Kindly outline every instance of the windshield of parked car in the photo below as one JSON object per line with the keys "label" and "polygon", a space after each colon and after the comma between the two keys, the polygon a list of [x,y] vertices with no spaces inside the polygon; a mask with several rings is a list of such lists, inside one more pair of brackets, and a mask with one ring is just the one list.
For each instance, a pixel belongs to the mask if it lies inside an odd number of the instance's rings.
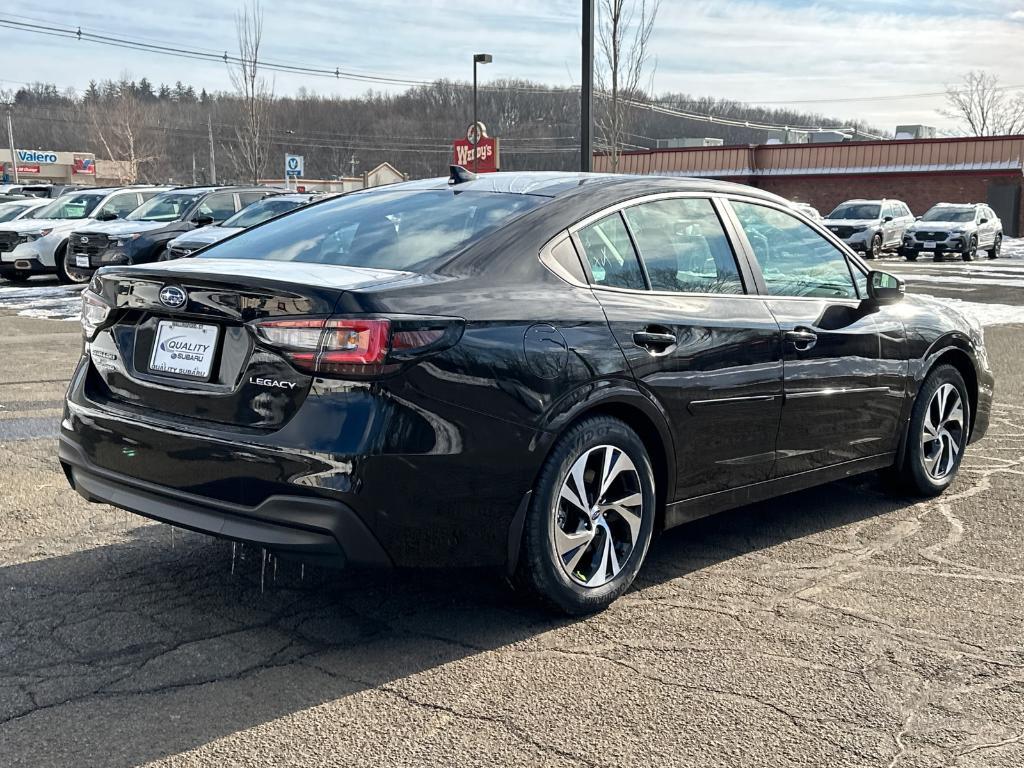
{"label": "windshield of parked car", "polygon": [[124,218],[128,220],[165,222],[178,221],[204,193],[188,192],[167,192],[155,196]]}
{"label": "windshield of parked car", "polygon": [[933,207],[924,214],[920,220],[925,221],[960,222],[969,222],[973,221],[975,217],[974,209],[965,208]]}
{"label": "windshield of parked car", "polygon": [[230,217],[218,226],[247,228],[263,222],[305,204],[296,200],[284,200],[273,198],[268,198],[247,207]]}
{"label": "windshield of parked car", "polygon": [[21,203],[13,202],[11,203],[0,204],[0,222],[5,222],[13,220],[27,208],[31,204],[25,203]]}
{"label": "windshield of parked car", "polygon": [[859,220],[869,220],[879,218],[880,208],[879,204],[844,204],[839,206],[829,214],[827,218],[832,219]]}
{"label": "windshield of parked car", "polygon": [[533,195],[445,190],[379,191],[345,196],[303,209],[206,249],[198,258],[232,258],[303,262],[415,271],[432,260],[450,254],[493,231],[517,216],[541,204],[546,199]]}
{"label": "windshield of parked car", "polygon": [[87,217],[96,207],[105,196],[105,193],[72,193],[60,197],[42,208],[34,217],[41,219],[79,219]]}

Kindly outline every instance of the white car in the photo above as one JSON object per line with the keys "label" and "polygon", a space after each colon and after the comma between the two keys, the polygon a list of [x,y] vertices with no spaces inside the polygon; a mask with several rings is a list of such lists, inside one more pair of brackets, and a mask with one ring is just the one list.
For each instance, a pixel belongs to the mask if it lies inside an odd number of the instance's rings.
{"label": "white car", "polygon": [[937,203],[906,230],[899,253],[909,261],[915,261],[923,253],[933,256],[935,261],[941,261],[945,253],[959,254],[964,262],[974,261],[979,250],[985,251],[990,259],[998,258],[1001,250],[1003,231],[1001,220],[988,205],[980,203],[965,204],[949,203]]}
{"label": "white car", "polygon": [[168,243],[167,254],[170,259],[186,257],[191,253],[243,230],[305,205],[318,197],[314,194],[283,194],[269,197],[248,206],[221,223],[207,226],[183,234]]}
{"label": "white car", "polygon": [[36,274],[56,273],[62,283],[72,282],[67,274],[64,255],[70,233],[87,220],[111,220],[124,217],[147,200],[169,188],[148,186],[93,189],[70,192],[54,200],[41,200],[47,206],[35,212],[33,218],[14,221],[0,225],[0,276],[16,282],[23,281]]}
{"label": "white car", "polygon": [[870,259],[879,258],[885,249],[898,248],[902,242],[905,229],[914,222],[914,217],[906,204],[897,200],[870,200],[856,199],[841,203],[824,219],[823,224],[852,248]]}
{"label": "white car", "polygon": [[816,221],[821,221],[822,217],[819,211],[814,207],[808,203],[798,202],[792,202],[791,204],[794,209],[806,216],[806,217]]}
{"label": "white car", "polygon": [[0,203],[0,223],[33,218],[33,213],[52,202],[51,200],[31,197],[20,200],[16,200],[4,203]]}

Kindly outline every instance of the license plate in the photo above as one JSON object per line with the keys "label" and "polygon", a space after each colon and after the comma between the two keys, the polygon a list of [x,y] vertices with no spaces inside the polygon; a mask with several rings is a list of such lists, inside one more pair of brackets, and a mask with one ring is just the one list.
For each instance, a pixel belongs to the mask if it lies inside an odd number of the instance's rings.
{"label": "license plate", "polygon": [[928,241],[926,242],[925,242],[923,247],[929,250],[933,250],[937,247],[935,246],[937,245],[935,241]]}
{"label": "license plate", "polygon": [[178,321],[160,321],[158,325],[149,367],[149,371],[199,380],[209,379],[216,350],[219,328],[214,325],[208,325]]}
{"label": "license plate", "polygon": [[75,259],[75,263],[77,267],[81,267],[86,268],[90,267],[90,260],[88,255],[76,255]]}

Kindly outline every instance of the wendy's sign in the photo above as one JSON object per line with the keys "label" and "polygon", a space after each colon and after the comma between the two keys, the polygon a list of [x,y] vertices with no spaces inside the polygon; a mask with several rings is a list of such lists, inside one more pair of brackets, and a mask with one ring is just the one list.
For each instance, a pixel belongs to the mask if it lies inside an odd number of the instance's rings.
{"label": "wendy's sign", "polygon": [[500,166],[499,155],[499,139],[487,136],[485,125],[481,123],[469,126],[466,137],[457,139],[453,143],[453,164],[461,166],[470,171],[480,173],[497,172]]}

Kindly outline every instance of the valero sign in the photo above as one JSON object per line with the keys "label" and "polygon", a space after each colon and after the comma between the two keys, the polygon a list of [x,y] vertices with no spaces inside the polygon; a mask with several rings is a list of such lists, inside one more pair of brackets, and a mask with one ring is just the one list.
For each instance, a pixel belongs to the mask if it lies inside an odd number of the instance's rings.
{"label": "valero sign", "polygon": [[73,157],[72,173],[78,175],[82,174],[91,175],[95,175],[96,169],[94,158],[76,154]]}
{"label": "valero sign", "polygon": [[48,151],[34,150],[17,150],[18,161],[21,163],[32,164],[56,164],[58,160],[57,153]]}
{"label": "valero sign", "polygon": [[461,166],[471,171],[480,173],[497,172],[500,166],[499,153],[499,139],[487,136],[485,125],[478,122],[475,126],[470,124],[465,138],[456,139],[453,143],[453,164]]}

